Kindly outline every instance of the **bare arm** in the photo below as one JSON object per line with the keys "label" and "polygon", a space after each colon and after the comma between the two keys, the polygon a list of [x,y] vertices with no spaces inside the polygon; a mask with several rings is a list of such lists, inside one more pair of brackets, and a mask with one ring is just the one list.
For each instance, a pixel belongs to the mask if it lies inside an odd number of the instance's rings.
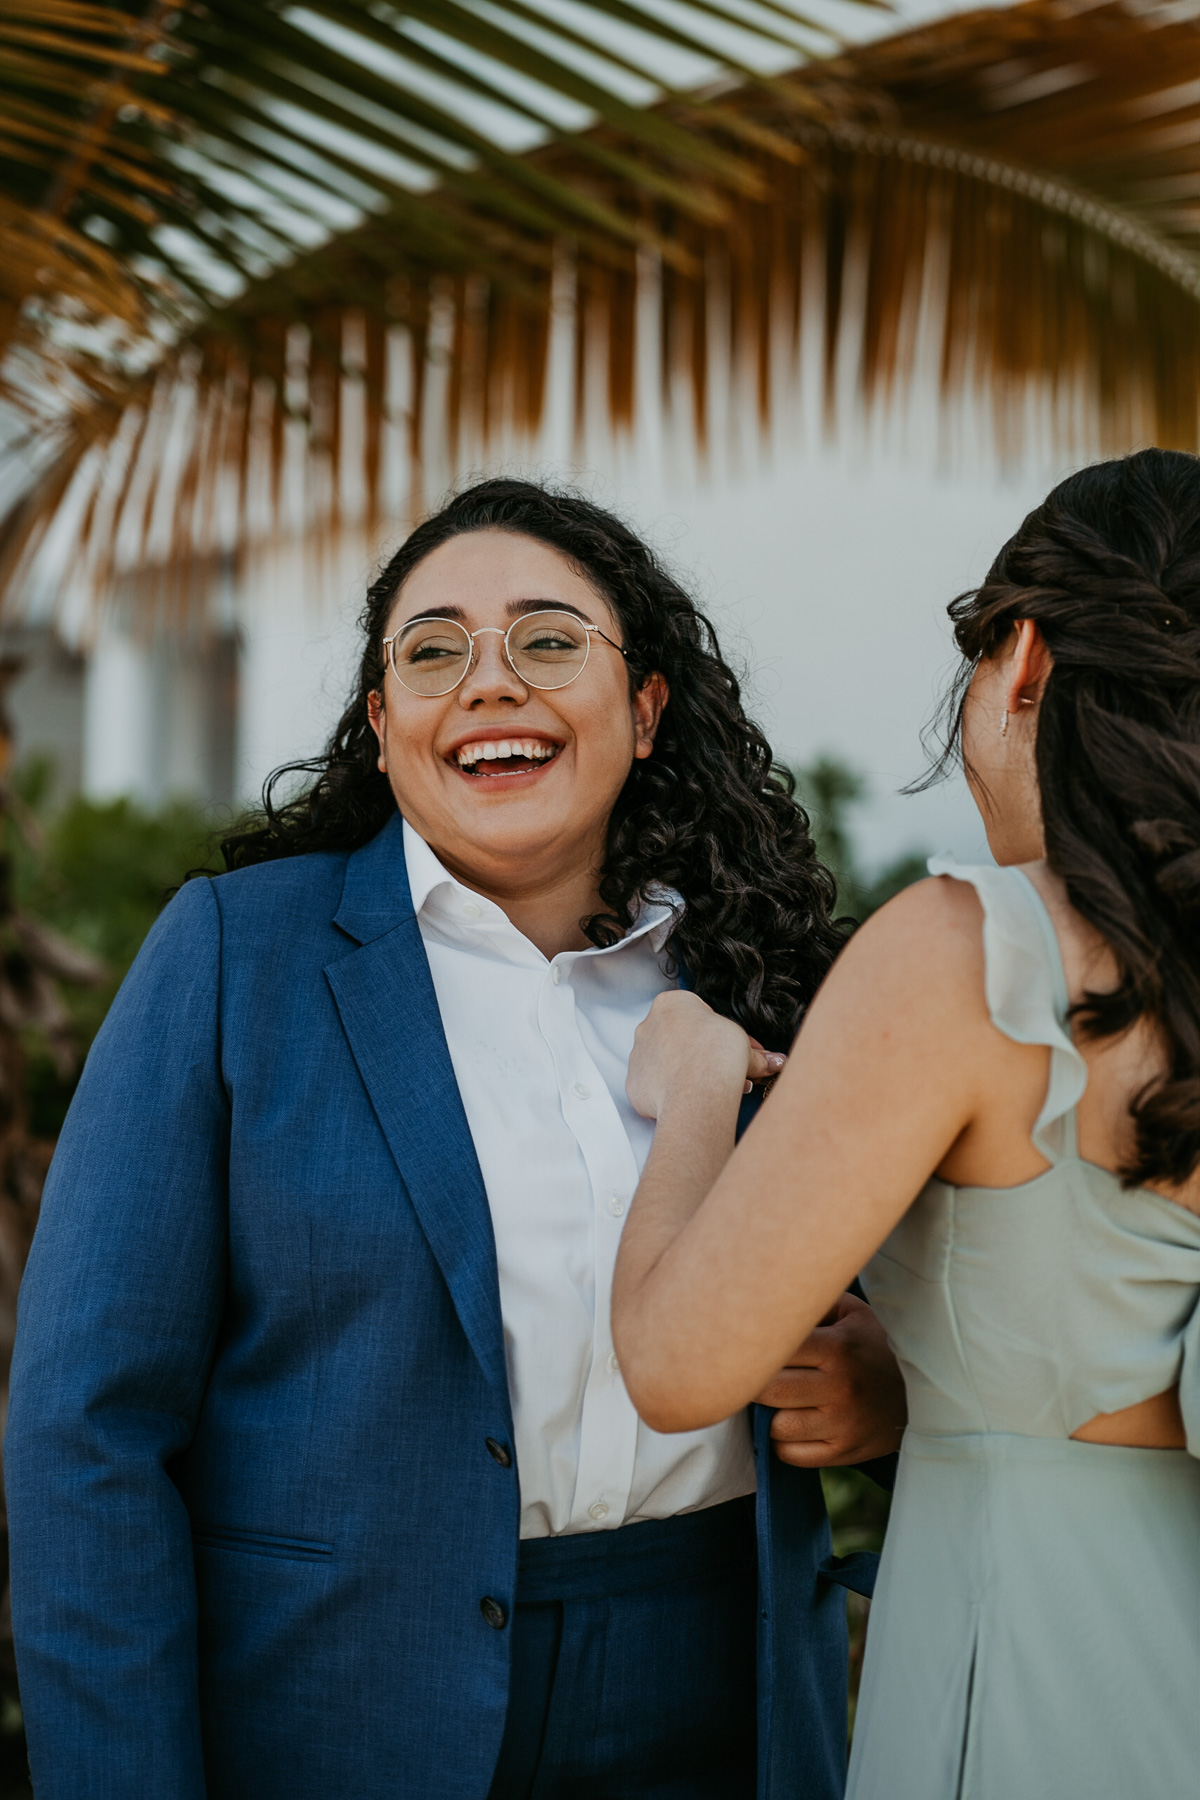
{"label": "bare arm", "polygon": [[613,1294],[614,1339],[629,1392],[646,1421],[658,1430],[690,1430],[728,1417],[757,1395],[833,1305],[973,1120],[986,1087],[991,1028],[984,997],[979,904],[972,890],[945,880],[926,882],[898,897],[855,937],[822,987],[782,1075],[751,1130],[731,1156],[736,1109],[749,1061],[745,1038],[690,994],[663,995],[641,1030],[628,1086],[635,1106],[658,1121],[653,1146],[622,1241]]}

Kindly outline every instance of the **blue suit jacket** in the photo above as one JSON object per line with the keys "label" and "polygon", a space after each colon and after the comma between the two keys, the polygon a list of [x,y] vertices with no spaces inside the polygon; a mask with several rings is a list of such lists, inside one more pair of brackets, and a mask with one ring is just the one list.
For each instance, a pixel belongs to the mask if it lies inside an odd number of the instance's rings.
{"label": "blue suit jacket", "polygon": [[[505,1720],[510,1635],[484,1622],[482,1598],[512,1605],[518,1546],[518,1475],[488,1454],[487,1438],[513,1443],[495,1257],[487,1200],[449,1057],[408,889],[399,817],[362,851],[281,861],[185,886],[155,926],[96,1041],[56,1153],[22,1295],[6,1447],[14,1628],[37,1800],[485,1800]],[[819,1479],[770,1458],[765,1413],[757,1421],[761,1571],[761,1795],[772,1800],[838,1800],[843,1784],[846,1643],[841,1573],[820,1574],[831,1550]]]}

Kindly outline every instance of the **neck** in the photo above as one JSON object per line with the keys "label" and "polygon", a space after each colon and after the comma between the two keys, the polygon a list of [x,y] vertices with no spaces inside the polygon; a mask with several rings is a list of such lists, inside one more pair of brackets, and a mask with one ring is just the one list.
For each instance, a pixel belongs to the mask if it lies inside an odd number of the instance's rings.
{"label": "neck", "polygon": [[596,871],[588,866],[533,875],[527,866],[513,873],[458,866],[449,858],[441,854],[442,863],[458,880],[502,908],[514,926],[549,959],[562,952],[583,949],[590,943],[582,931],[580,921],[602,909]]}

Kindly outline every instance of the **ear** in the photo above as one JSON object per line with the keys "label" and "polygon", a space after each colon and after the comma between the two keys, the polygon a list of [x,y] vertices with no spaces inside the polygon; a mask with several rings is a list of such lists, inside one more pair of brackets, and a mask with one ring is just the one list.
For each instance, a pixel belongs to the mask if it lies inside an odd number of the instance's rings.
{"label": "ear", "polygon": [[386,717],[382,697],[378,691],[371,691],[367,697],[367,706],[369,722],[379,742],[380,752],[377,761],[377,766],[380,771],[386,773]]}
{"label": "ear", "polygon": [[662,713],[669,699],[669,688],[663,675],[657,671],[652,673],[635,693],[633,699],[633,712],[635,732],[634,759],[645,759],[651,755]]}
{"label": "ear", "polygon": [[1030,618],[1017,621],[1017,636],[1009,667],[1005,703],[1009,715],[1016,715],[1021,707],[1035,706],[1040,699],[1053,664],[1052,658],[1039,625]]}

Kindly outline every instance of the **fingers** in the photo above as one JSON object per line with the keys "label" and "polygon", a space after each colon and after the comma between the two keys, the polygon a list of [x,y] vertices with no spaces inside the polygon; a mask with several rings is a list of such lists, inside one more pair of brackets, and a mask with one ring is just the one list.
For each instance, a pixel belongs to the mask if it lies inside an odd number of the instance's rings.
{"label": "fingers", "polygon": [[[794,1376],[798,1379],[812,1378],[815,1373],[823,1370],[831,1359],[837,1356],[837,1341],[831,1343],[828,1328],[819,1326],[793,1353],[784,1368],[773,1377],[771,1386],[782,1378]],[[779,1404],[788,1402],[770,1401],[760,1396],[761,1404]]]}
{"label": "fingers", "polygon": [[779,1443],[775,1445],[775,1454],[778,1460],[792,1467],[815,1469],[850,1466],[871,1459],[873,1453],[869,1449],[864,1451],[856,1444],[834,1440],[814,1440],[804,1443]]}
{"label": "fingers", "polygon": [[845,1411],[836,1407],[815,1407],[797,1411],[778,1411],[772,1421],[771,1436],[776,1457],[790,1466],[813,1468],[844,1466],[871,1460],[896,1451],[903,1428],[888,1427],[858,1411]]}
{"label": "fingers", "polygon": [[794,1410],[813,1408],[824,1403],[828,1384],[820,1370],[814,1367],[787,1367],[775,1375],[757,1398],[759,1404],[779,1409]]}
{"label": "fingers", "polygon": [[903,1379],[878,1318],[864,1302],[847,1293],[841,1296],[827,1317],[764,1388],[759,1402],[775,1409],[771,1433],[779,1460],[795,1467],[816,1468],[854,1464],[890,1454],[898,1447],[907,1417]]}
{"label": "fingers", "polygon": [[801,1409],[780,1409],[776,1411],[771,1424],[770,1436],[777,1443],[810,1443],[830,1438],[833,1423],[824,1408],[810,1407]]}
{"label": "fingers", "polygon": [[835,1466],[859,1460],[859,1444],[856,1436],[844,1428],[847,1422],[836,1408],[814,1407],[797,1410],[779,1410],[772,1421],[771,1434],[775,1453],[779,1459],[790,1466],[812,1468]]}
{"label": "fingers", "polygon": [[693,993],[675,990],[659,995],[637,1028],[625,1087],[630,1100],[643,1116],[659,1117],[658,1101],[664,1090],[684,1081],[692,1087],[698,1078],[720,1083],[728,1078],[766,1080],[779,1071],[785,1059],[751,1040],[735,1021],[716,1013]]}
{"label": "fingers", "polygon": [[750,1085],[770,1080],[781,1071],[787,1060],[786,1056],[778,1053],[769,1053],[755,1038],[747,1037],[748,1055],[747,1080]]}
{"label": "fingers", "polygon": [[657,1019],[674,1014],[691,1015],[707,1014],[712,1010],[702,998],[687,988],[673,988],[659,993],[652,1002],[647,1017]]}
{"label": "fingers", "polygon": [[780,1462],[793,1467],[814,1469],[838,1466],[851,1459],[843,1456],[838,1446],[825,1440],[815,1440],[803,1443],[797,1442],[775,1443],[775,1455]]}

